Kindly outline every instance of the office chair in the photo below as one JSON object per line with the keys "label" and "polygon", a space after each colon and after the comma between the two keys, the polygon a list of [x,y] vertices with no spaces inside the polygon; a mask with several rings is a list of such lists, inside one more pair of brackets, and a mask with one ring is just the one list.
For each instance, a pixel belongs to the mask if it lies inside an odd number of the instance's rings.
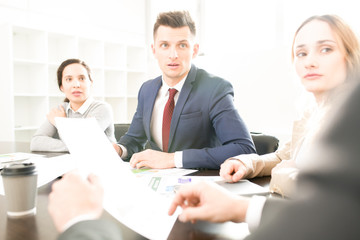
{"label": "office chair", "polygon": [[255,132],[251,132],[251,136],[255,145],[257,153],[260,155],[261,155],[274,152],[278,149],[279,144],[279,140],[275,137],[270,135],[268,135],[261,133]]}
{"label": "office chair", "polygon": [[[114,124],[115,133],[115,137],[117,141],[119,141],[121,137],[122,136],[127,132],[130,126],[130,124],[125,124],[126,123],[122,124]],[[145,149],[149,149],[150,148],[150,144],[148,142],[145,146]]]}
{"label": "office chair", "polygon": [[115,137],[118,142],[120,138],[120,137],[124,135],[125,135],[125,134],[128,130],[130,126],[130,124],[114,124],[115,133]]}

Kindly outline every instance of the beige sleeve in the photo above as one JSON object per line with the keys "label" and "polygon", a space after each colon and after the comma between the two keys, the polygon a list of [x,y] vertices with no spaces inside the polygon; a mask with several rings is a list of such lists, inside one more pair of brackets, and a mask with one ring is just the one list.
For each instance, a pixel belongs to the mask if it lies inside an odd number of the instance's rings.
{"label": "beige sleeve", "polygon": [[283,196],[290,197],[290,198],[295,196],[296,190],[296,182],[299,171],[299,169],[295,167],[292,160],[288,161],[285,161],[278,164],[273,170],[271,175],[272,175],[269,188],[271,192],[275,192],[282,195]]}
{"label": "beige sleeve", "polygon": [[244,177],[246,178],[250,178],[266,176],[271,176],[271,170],[279,163],[283,160],[287,160],[290,159],[291,142],[290,141],[284,145],[275,152],[263,155],[253,154],[248,154],[238,155],[229,159],[235,159],[241,161],[245,165],[246,169],[246,173]]}

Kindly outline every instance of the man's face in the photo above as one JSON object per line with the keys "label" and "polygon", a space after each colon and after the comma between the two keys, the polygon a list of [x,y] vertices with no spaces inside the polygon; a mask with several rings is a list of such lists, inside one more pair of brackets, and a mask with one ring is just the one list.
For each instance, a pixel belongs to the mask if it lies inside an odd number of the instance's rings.
{"label": "man's face", "polygon": [[199,45],[194,43],[194,37],[191,33],[189,27],[173,28],[166,26],[160,26],[158,29],[154,38],[154,43],[152,46],[152,50],[154,55],[158,62],[160,68],[163,74],[163,79],[169,86],[173,86],[180,81],[187,75],[190,70],[191,66],[191,60],[196,57],[197,53],[198,53]]}

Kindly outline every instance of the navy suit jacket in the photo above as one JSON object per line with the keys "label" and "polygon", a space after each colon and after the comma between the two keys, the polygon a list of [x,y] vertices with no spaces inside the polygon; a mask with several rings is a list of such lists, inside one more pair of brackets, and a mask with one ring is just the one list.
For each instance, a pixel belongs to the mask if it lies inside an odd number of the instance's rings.
{"label": "navy suit jacket", "polygon": [[[241,154],[255,153],[255,147],[249,132],[245,124],[239,115],[233,104],[233,98],[234,92],[231,84],[223,79],[209,74],[204,70],[198,69],[193,64],[182,88],[174,110],[171,124],[169,140],[169,152],[183,151],[183,168],[202,168],[219,169],[220,166],[227,158]],[[132,154],[143,150],[146,143],[149,142],[152,150],[161,150],[153,140],[151,134],[150,128],[151,118],[155,101],[159,90],[162,85],[162,78],[160,76],[144,83],[141,88],[138,95],[138,104],[137,109],[127,133],[119,139],[119,144],[126,146],[128,153],[127,161],[131,158]]]}

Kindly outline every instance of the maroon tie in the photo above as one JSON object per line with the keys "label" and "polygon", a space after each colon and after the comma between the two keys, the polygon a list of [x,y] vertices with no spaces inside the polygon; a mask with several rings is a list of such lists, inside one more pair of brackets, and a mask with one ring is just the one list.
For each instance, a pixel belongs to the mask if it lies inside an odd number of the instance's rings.
{"label": "maroon tie", "polygon": [[163,118],[162,131],[162,135],[163,151],[166,152],[168,151],[169,136],[170,130],[171,121],[174,108],[175,104],[174,99],[174,97],[177,92],[177,90],[175,89],[169,89],[169,97],[164,109]]}

